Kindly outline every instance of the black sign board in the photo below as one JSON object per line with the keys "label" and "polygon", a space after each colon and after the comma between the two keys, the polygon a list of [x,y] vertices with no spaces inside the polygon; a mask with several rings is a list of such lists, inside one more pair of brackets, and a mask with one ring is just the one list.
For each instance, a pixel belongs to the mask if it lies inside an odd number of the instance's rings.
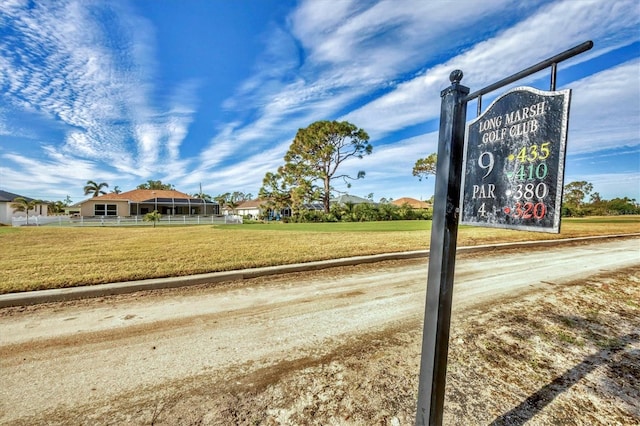
{"label": "black sign board", "polygon": [[571,91],[543,91],[526,87],[519,87],[503,94],[491,104],[483,114],[467,124],[463,169],[462,224],[554,233],[559,233],[569,107]]}

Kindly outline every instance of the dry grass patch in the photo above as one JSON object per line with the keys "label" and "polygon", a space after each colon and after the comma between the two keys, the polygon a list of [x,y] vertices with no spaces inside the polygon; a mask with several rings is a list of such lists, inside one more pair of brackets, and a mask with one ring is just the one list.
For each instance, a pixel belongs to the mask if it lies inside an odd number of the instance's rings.
{"label": "dry grass patch", "polygon": [[[0,293],[14,292],[186,275],[372,254],[428,249],[430,221],[341,224],[288,224],[230,226],[148,227],[70,228],[48,227],[0,228]],[[458,246],[579,236],[640,232],[640,218],[635,217],[564,221],[562,234],[557,235],[482,228],[461,227],[458,240]]]}

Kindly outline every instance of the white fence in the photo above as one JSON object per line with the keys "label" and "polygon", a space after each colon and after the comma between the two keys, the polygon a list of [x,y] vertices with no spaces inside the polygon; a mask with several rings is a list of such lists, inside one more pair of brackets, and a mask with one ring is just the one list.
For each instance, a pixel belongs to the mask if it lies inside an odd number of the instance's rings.
{"label": "white fence", "polygon": [[[27,225],[32,226],[120,226],[155,226],[153,222],[147,222],[143,220],[143,216],[119,217],[92,217],[70,216],[30,216],[29,218],[23,217],[12,218],[12,224],[14,227]],[[166,215],[160,218],[155,224],[156,226],[169,225],[189,225],[212,224],[243,224],[242,216],[236,215],[210,216],[188,216]]]}

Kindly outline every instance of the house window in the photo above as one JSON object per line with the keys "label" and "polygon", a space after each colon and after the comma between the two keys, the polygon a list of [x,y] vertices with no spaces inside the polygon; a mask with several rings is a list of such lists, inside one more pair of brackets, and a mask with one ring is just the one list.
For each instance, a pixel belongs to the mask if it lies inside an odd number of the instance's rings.
{"label": "house window", "polygon": [[117,205],[113,204],[95,204],[94,209],[94,215],[97,216],[117,216]]}

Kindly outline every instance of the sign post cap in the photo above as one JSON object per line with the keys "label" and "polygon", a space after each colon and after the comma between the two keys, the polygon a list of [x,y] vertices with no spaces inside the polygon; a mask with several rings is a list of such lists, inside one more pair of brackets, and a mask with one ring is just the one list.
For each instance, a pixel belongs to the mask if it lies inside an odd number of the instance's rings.
{"label": "sign post cap", "polygon": [[460,83],[463,77],[463,72],[460,70],[455,70],[451,72],[449,78],[451,83],[454,84]]}

